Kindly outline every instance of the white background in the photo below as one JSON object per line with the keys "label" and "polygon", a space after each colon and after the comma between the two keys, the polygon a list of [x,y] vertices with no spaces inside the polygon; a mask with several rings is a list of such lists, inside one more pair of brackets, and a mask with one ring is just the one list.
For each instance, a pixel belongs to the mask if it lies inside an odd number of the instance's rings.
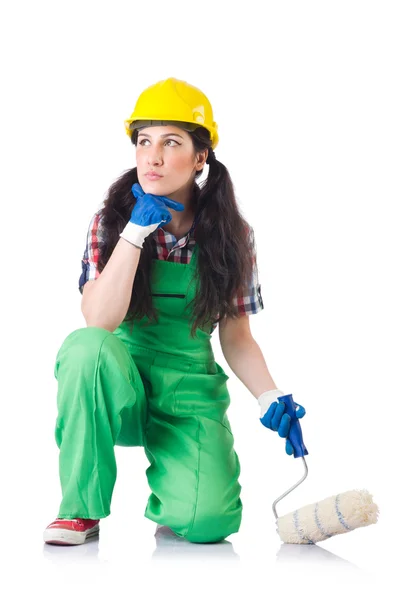
{"label": "white background", "polygon": [[[101,597],[185,598],[263,596],[315,598],[356,593],[366,598],[393,582],[395,546],[396,332],[395,236],[397,105],[396,72],[396,3],[383,1],[197,2],[36,2],[3,2],[0,16],[1,74],[2,309],[1,530],[5,573],[0,585],[10,599],[38,593],[42,598]],[[148,463],[142,448],[116,448],[118,472],[110,516],[101,522],[100,541],[72,548],[51,547],[42,543],[42,531],[56,515],[61,498],[54,434],[57,384],[53,374],[55,356],[66,335],[84,325],[78,282],[89,220],[102,204],[108,186],[125,170],[135,165],[133,148],[122,127],[142,89],[166,77],[176,77],[199,87],[210,98],[221,137],[215,155],[229,169],[242,213],[255,228],[264,310],[250,319],[252,333],[261,348],[276,384],[308,410],[301,427],[308,450],[309,479],[278,506],[280,514],[340,492],[363,487],[372,493],[381,510],[378,524],[330,539],[312,550],[282,547],[276,532],[271,505],[274,499],[302,476],[302,462],[285,455],[282,439],[259,424],[257,401],[230,370],[221,352],[216,329],[212,342],[217,360],[228,374],[232,400],[229,415],[242,468],[241,479],[244,510],[241,530],[221,546],[155,544],[154,523],[142,517],[149,492],[145,474]]]}

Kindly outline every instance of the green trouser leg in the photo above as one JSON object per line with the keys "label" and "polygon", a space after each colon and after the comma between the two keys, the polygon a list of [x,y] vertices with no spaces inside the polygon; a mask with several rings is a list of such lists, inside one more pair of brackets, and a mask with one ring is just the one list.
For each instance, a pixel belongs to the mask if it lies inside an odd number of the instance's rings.
{"label": "green trouser leg", "polygon": [[157,523],[168,526],[177,534],[192,542],[216,542],[239,530],[242,515],[241,488],[238,479],[240,472],[240,463],[234,448],[234,440],[225,411],[230,401],[226,384],[227,376],[219,365],[211,358],[206,357],[204,361],[188,359],[130,344],[127,337],[123,336],[144,380],[150,380],[147,393],[148,407],[144,446],[150,465],[146,471],[147,479],[152,492],[146,505],[145,516]]}
{"label": "green trouser leg", "polygon": [[220,541],[239,530],[242,516],[241,487],[238,481],[240,466],[237,455],[233,449],[233,434],[219,422],[208,418],[191,416],[179,417],[164,416],[160,419],[152,418],[147,433],[147,442],[146,453],[152,464],[147,470],[147,478],[152,491],[144,516],[160,524],[167,525],[178,535],[191,542],[204,543]]}
{"label": "green trouser leg", "polygon": [[117,472],[114,449],[115,443],[122,446],[143,446],[143,435],[146,419],[146,397],[145,388],[134,360],[121,340],[105,329],[94,327],[88,327],[73,331],[64,341],[57,354],[54,374],[58,381],[57,405],[58,411],[55,432],[56,442],[60,450],[59,459],[60,478],[63,497],[58,514],[59,518],[83,518],[100,519],[110,514],[110,505]]}

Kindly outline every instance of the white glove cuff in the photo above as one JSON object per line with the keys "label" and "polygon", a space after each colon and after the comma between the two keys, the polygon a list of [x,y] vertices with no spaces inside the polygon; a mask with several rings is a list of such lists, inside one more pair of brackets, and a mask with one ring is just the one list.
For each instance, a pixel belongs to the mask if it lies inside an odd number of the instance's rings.
{"label": "white glove cuff", "polygon": [[273,389],[275,390],[270,390],[263,393],[258,397],[258,402],[261,408],[261,418],[265,414],[270,406],[273,402],[277,401],[278,397],[286,395],[282,390],[278,389]]}
{"label": "white glove cuff", "polygon": [[120,234],[120,237],[133,244],[141,248],[143,247],[143,243],[146,237],[151,233],[158,227],[159,223],[150,225],[144,226],[139,225],[130,221],[128,221],[124,229]]}

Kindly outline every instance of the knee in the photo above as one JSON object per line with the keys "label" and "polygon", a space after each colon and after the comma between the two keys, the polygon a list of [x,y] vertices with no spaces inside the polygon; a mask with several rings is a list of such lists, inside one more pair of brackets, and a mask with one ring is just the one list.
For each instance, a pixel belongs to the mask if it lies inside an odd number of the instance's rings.
{"label": "knee", "polygon": [[95,363],[103,343],[112,333],[103,328],[97,327],[84,327],[73,331],[65,338],[57,353],[54,370],[55,377],[57,377],[58,370],[61,362],[63,362],[69,358],[72,358],[71,364],[74,365],[86,366]]}
{"label": "knee", "polygon": [[189,527],[182,535],[187,541],[194,543],[212,543],[221,542],[230,535],[237,532],[240,527],[242,515],[242,509],[241,502],[238,501],[236,508],[231,511],[220,510],[216,512],[204,512],[196,513],[194,520]]}

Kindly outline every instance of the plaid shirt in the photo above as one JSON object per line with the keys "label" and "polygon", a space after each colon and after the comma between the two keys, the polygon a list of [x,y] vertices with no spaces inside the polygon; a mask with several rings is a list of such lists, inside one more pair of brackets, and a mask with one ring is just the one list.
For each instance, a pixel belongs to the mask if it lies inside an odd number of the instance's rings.
{"label": "plaid shirt", "polygon": [[[197,218],[187,234],[179,240],[172,234],[159,226],[154,233],[157,249],[157,259],[187,264],[189,263],[195,243],[194,230]],[[101,209],[95,213],[90,222],[87,237],[86,246],[82,260],[82,271],[79,281],[79,291],[83,294],[83,286],[87,281],[97,279],[100,274],[98,267],[99,248],[102,242]],[[236,295],[233,300],[233,304],[238,308],[239,315],[248,315],[258,313],[264,308],[261,293],[261,286],[258,281],[258,274],[256,256],[252,258],[253,268],[250,286],[243,295]],[[211,334],[215,329],[218,323],[213,323]],[[252,236],[254,231],[250,227]]]}

